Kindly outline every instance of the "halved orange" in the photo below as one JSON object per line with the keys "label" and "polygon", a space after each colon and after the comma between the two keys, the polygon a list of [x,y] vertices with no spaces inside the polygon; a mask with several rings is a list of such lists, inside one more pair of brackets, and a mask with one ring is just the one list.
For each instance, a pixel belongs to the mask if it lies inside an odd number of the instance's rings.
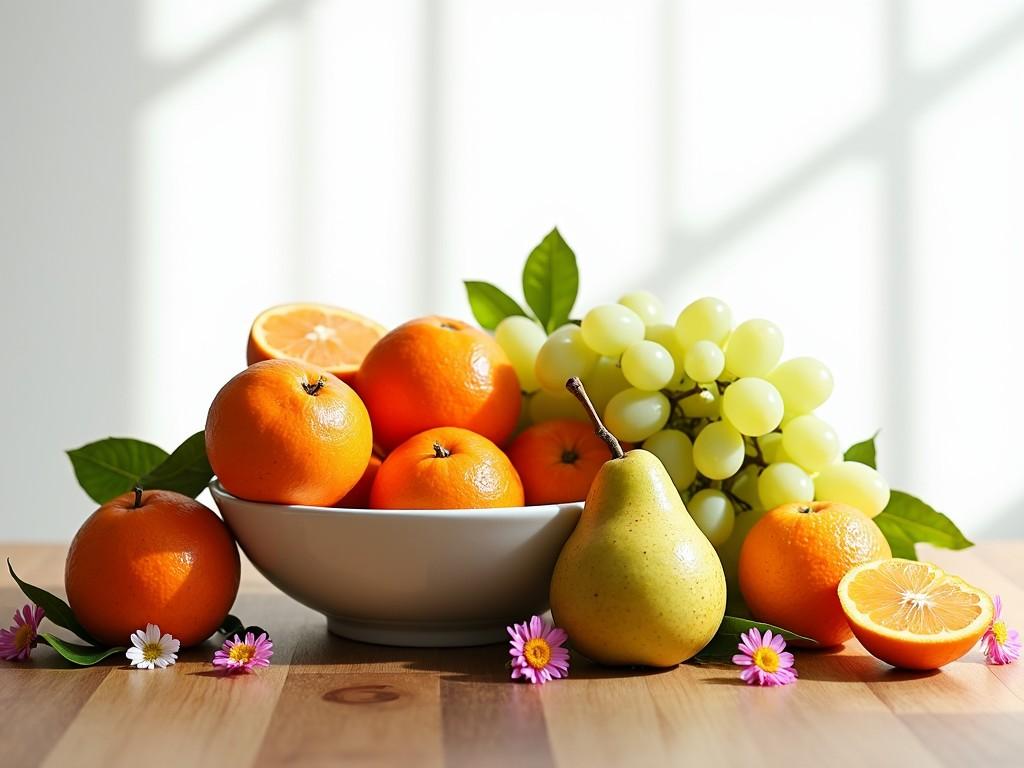
{"label": "halved orange", "polygon": [[893,558],[865,563],[850,570],[839,583],[838,594],[844,612],[856,637],[871,654],[894,666],[912,669],[935,669],[961,657],[976,644],[992,621],[993,603],[987,593],[929,563]]}
{"label": "halved orange", "polygon": [[249,365],[266,359],[290,359],[313,364],[325,369],[350,384],[364,357],[376,342],[387,333],[387,329],[370,319],[351,311],[327,305],[311,303],[294,303],[272,307],[259,314],[252,325],[248,340],[247,361]]}

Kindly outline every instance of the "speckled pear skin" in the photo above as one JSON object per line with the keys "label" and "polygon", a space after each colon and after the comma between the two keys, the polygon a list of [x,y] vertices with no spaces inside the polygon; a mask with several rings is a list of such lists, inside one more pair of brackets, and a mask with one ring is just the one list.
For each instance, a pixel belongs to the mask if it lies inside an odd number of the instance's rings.
{"label": "speckled pear skin", "polygon": [[588,494],[582,516],[559,556],[552,578],[550,600],[555,623],[566,630],[573,648],[596,662],[609,665],[673,666],[696,655],[715,634],[725,614],[726,581],[717,552],[692,520],[661,461],[649,452],[639,449],[605,463],[596,476]]}

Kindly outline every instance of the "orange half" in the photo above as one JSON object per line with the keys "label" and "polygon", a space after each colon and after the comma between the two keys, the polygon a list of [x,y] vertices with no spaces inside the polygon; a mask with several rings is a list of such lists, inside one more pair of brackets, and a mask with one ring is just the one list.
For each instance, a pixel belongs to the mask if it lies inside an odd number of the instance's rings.
{"label": "orange half", "polygon": [[349,384],[367,353],[387,331],[383,326],[368,318],[345,309],[315,303],[296,303],[272,307],[264,311],[255,319],[250,332],[247,350],[248,365],[267,359],[289,359],[313,364],[326,369]]}
{"label": "orange half", "polygon": [[843,610],[856,637],[871,654],[894,666],[912,669],[935,669],[961,657],[977,643],[993,619],[993,602],[985,592],[928,563],[893,558],[865,563],[850,570],[839,584],[838,593]]}

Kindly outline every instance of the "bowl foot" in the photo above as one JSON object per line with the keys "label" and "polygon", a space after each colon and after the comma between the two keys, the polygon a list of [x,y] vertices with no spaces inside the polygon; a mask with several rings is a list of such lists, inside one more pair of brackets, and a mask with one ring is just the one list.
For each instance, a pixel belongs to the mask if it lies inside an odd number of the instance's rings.
{"label": "bowl foot", "polygon": [[362,642],[383,645],[409,647],[462,647],[492,644],[506,641],[508,637],[503,625],[496,623],[417,623],[365,622],[327,616],[328,630],[335,635]]}

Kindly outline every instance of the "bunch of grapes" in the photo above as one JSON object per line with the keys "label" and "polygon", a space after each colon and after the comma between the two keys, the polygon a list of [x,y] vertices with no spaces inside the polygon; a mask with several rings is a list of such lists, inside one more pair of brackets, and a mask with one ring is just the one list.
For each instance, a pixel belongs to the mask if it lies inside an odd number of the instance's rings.
{"label": "bunch of grapes", "polygon": [[785,503],[823,499],[847,503],[874,517],[888,503],[889,489],[879,472],[861,463],[843,461],[839,440],[832,427],[813,412],[830,397],[834,381],[826,365],[811,357],[799,357],[782,361],[783,335],[775,323],[753,318],[733,327],[731,309],[718,298],[705,297],[686,306],[673,324],[664,323],[662,303],[648,291],[626,293],[617,303],[597,306],[587,312],[579,324],[569,323],[547,335],[533,319],[509,316],[496,327],[496,339],[510,357],[527,398],[526,413],[532,423],[562,418],[587,419],[576,401],[563,387],[570,376],[579,376],[609,429],[620,439],[639,445],[659,457],[699,527],[716,547],[730,539],[738,511],[770,509]]}

